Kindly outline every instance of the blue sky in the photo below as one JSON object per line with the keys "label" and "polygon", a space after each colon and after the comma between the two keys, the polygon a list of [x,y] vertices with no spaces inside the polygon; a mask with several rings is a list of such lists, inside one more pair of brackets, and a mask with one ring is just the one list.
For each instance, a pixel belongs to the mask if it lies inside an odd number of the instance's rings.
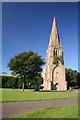
{"label": "blue sky", "polygon": [[[2,8],[2,51],[2,71],[5,72],[10,73],[9,68],[7,68],[7,63],[9,62],[10,58],[17,54],[21,52],[32,50],[32,51],[37,52],[41,55],[44,60],[46,60],[46,50],[48,46],[52,23],[54,16],[56,16],[57,20],[58,29],[60,38],[64,51],[64,57],[65,67],[74,69],[78,70],[78,8],[77,3],[54,3],[56,2],[50,3],[24,3],[20,2],[22,3],[3,3]],[[1,68],[0,71],[1,73]]]}

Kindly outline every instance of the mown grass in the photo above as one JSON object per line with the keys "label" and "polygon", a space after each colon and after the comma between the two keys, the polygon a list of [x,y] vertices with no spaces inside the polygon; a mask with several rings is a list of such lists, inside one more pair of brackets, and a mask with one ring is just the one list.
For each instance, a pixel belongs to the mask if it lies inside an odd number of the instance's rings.
{"label": "mown grass", "polygon": [[[74,98],[78,97],[78,93],[76,92],[34,92],[34,90],[25,90],[24,92],[21,90],[17,89],[11,90],[13,89],[2,89],[2,102],[11,102],[26,101],[33,101],[46,100],[50,100],[63,99],[70,98]],[[1,88],[0,90],[1,92]]]}
{"label": "mown grass", "polygon": [[26,113],[19,115],[13,117],[16,118],[15,120],[17,120],[18,117],[19,118],[78,118],[78,104],[69,104],[71,105],[67,105],[61,106],[51,107],[44,109],[39,110],[32,112]]}

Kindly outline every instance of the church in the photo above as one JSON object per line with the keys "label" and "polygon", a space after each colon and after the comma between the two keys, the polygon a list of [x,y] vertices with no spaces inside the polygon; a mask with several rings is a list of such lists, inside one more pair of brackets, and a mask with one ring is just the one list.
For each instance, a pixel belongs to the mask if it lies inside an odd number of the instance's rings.
{"label": "church", "polygon": [[61,44],[58,32],[57,21],[56,23],[56,18],[55,16],[53,22],[52,26],[52,30],[50,36],[49,44],[46,52],[46,65],[43,71],[44,77],[43,75],[44,83],[44,90],[54,90],[63,91],[67,90],[67,83],[65,74],[64,59],[63,52],[63,48]]}

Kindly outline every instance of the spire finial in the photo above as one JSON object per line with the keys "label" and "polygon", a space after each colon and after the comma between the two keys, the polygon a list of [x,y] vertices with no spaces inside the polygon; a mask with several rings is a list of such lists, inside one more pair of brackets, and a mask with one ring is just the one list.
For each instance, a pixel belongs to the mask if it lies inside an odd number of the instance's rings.
{"label": "spire finial", "polygon": [[56,17],[54,17],[53,24],[56,25]]}

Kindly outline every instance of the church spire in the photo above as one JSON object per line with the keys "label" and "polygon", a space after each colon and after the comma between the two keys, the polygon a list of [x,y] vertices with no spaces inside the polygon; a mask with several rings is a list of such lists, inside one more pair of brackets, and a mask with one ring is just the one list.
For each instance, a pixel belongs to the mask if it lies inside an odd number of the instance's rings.
{"label": "church spire", "polygon": [[56,18],[55,16],[53,22],[52,26],[52,30],[50,36],[49,48],[51,46],[60,46],[60,42],[58,33],[58,29],[56,19]]}
{"label": "church spire", "polygon": [[54,36],[58,35],[58,30],[57,25],[56,18],[55,16],[53,21],[52,28],[52,33]]}

